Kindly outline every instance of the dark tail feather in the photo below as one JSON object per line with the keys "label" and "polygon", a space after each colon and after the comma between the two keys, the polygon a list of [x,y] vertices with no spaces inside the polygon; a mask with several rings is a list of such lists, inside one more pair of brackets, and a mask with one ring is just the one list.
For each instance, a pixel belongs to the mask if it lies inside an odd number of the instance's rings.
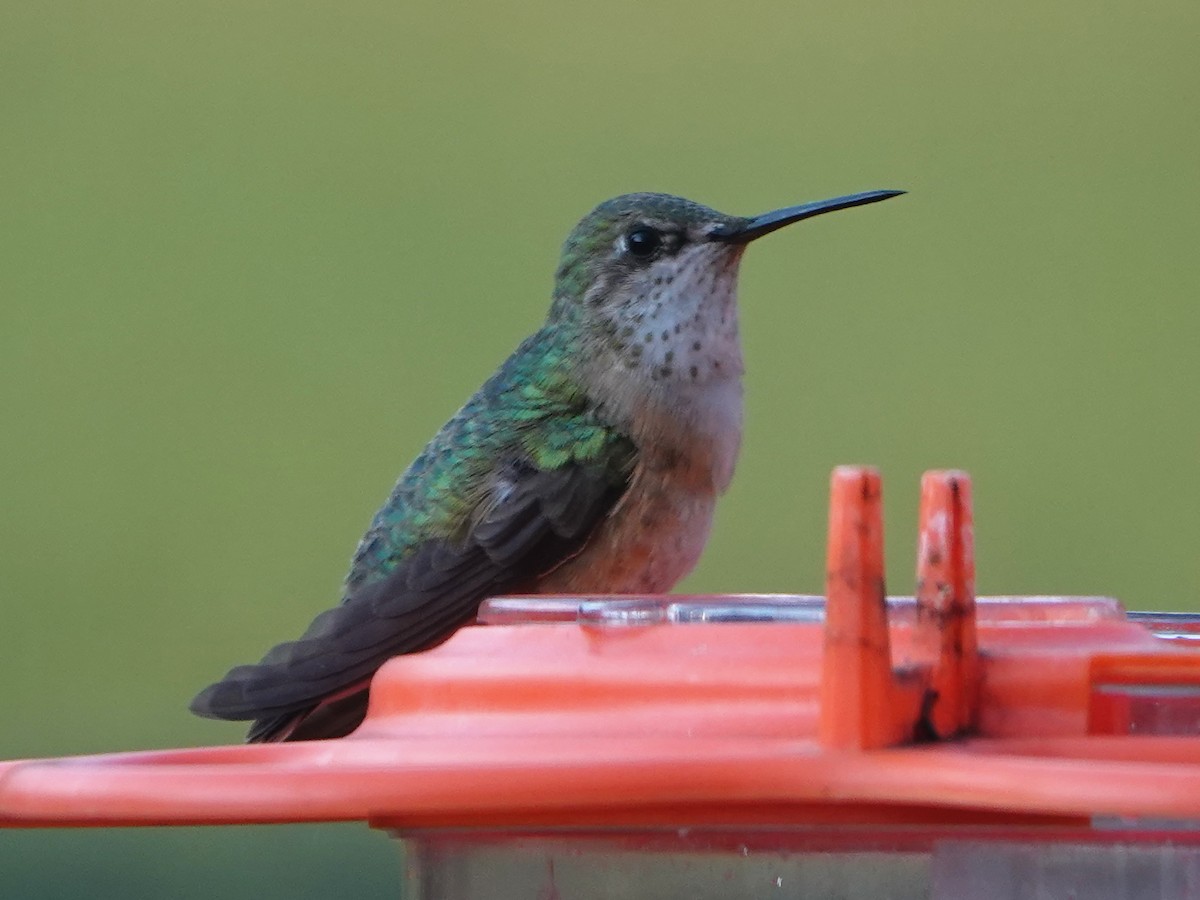
{"label": "dark tail feather", "polygon": [[305,710],[261,718],[252,723],[246,738],[247,743],[257,743],[312,740],[343,737],[354,731],[365,718],[368,702],[368,682],[364,681],[350,687]]}

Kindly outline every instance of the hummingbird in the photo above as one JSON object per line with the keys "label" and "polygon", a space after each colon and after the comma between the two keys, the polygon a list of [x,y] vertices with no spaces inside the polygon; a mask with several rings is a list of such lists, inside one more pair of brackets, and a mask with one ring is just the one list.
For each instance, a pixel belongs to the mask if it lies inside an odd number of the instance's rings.
{"label": "hummingbird", "polygon": [[735,287],[742,254],[750,242],[797,221],[894,197],[904,192],[884,189],[793,206],[752,217],[731,216],[675,195],[631,193],[603,202],[580,221],[562,246],[548,317],[439,431],[400,478],[356,548],[339,605],[319,614],[300,638],[273,647],[258,664],[238,666],[196,696],[189,708],[202,717],[251,721],[247,742],[319,739],[344,736],[365,718],[370,678],[388,658],[436,646],[474,618],[483,599],[502,593],[657,593],[669,591],[697,562],[709,535],[717,499],[730,484],[742,437],[742,358]]}

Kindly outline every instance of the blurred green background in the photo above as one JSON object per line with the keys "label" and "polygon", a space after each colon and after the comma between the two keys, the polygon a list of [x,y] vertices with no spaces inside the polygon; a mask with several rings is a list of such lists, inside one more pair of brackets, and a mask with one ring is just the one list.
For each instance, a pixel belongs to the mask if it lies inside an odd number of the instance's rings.
{"label": "blurred green background", "polygon": [[[64,1],[5,5],[0,38],[0,722],[0,758],[239,741],[242,728],[190,718],[185,705],[197,688],[299,630],[334,599],[353,545],[394,479],[430,435],[543,316],[560,240],[594,203],[625,190],[666,190],[742,214],[855,190],[905,187],[907,198],[806,223],[752,247],[741,278],[749,418],[740,469],[703,562],[683,588],[701,591],[820,591],[828,470],[838,462],[876,462],[885,474],[892,591],[910,591],[919,472],[953,464],[974,474],[981,593],[1111,593],[1137,608],[1200,609],[1200,424],[1194,395],[1200,372],[1200,114],[1199,6],[1192,0],[1143,3],[721,3],[490,4]],[[399,863],[386,838],[357,825],[343,827],[0,833],[0,897],[394,897]]]}

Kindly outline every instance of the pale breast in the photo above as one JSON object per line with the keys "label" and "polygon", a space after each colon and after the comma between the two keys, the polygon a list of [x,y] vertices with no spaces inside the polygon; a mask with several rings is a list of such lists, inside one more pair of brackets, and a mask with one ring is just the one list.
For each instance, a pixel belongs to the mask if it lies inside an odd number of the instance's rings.
{"label": "pale breast", "polygon": [[543,593],[647,593],[668,591],[696,565],[709,536],[716,499],[712,491],[697,490],[666,473],[638,469],[627,493],[612,513],[599,527],[579,554],[537,582],[536,591]]}

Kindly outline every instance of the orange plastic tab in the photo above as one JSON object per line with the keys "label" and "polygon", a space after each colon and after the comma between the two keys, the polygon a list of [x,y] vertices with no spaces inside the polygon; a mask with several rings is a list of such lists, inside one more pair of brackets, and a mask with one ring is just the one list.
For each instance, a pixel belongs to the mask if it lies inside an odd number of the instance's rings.
{"label": "orange plastic tab", "polygon": [[827,563],[827,600],[822,681],[822,698],[819,737],[823,745],[832,749],[867,749],[885,746],[901,738],[893,710],[893,683],[884,573],[881,479],[877,470],[865,467],[838,467],[832,474]]}
{"label": "orange plastic tab", "polygon": [[926,472],[921,481],[917,575],[917,618],[914,639],[917,654],[931,662],[922,722],[930,737],[947,738],[969,731],[975,723],[979,684],[979,667],[975,616],[973,527],[970,478],[964,473],[952,471]]}

